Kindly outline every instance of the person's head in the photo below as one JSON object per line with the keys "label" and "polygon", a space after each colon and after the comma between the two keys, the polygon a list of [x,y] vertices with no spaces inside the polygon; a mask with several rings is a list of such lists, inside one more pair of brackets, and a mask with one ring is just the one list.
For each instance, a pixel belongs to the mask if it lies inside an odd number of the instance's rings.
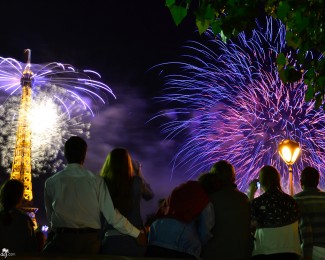
{"label": "person's head", "polygon": [[123,148],[114,148],[108,155],[101,170],[101,174],[100,175],[105,178],[112,179],[116,177],[123,177],[120,175],[123,175],[127,179],[131,177],[133,173],[133,166],[131,158],[127,150]]}
{"label": "person's head", "polygon": [[19,206],[22,201],[23,197],[24,187],[23,183],[19,180],[11,179],[12,180],[8,180],[2,185],[0,193],[0,202],[5,210],[8,210]]}
{"label": "person's head", "polygon": [[318,170],[312,167],[305,167],[301,173],[300,180],[301,187],[304,189],[305,188],[314,187],[314,188],[318,186],[320,176]]}
{"label": "person's head", "polygon": [[233,185],[235,182],[235,174],[234,167],[228,161],[224,160],[220,160],[214,164],[210,171],[210,173],[216,174],[217,178],[221,181],[222,185]]}
{"label": "person's head", "polygon": [[83,164],[86,156],[87,148],[87,143],[81,137],[75,136],[71,136],[65,143],[64,150],[64,154],[66,159],[69,164],[74,163],[76,163]]}
{"label": "person's head", "polygon": [[210,173],[204,173],[199,176],[198,181],[202,186],[204,190],[205,190],[207,194],[211,194],[219,190],[222,184],[217,175],[218,174]]}
{"label": "person's head", "polygon": [[276,168],[272,166],[268,165],[264,166],[260,169],[259,177],[259,181],[263,189],[266,191],[270,189],[277,189],[282,190],[281,188],[280,179],[280,175]]}

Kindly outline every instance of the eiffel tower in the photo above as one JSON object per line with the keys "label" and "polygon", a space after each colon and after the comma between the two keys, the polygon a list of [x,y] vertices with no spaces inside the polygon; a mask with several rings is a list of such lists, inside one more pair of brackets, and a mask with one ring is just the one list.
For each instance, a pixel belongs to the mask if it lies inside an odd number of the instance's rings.
{"label": "eiffel tower", "polygon": [[34,223],[34,229],[37,225],[35,214],[39,208],[32,207],[33,201],[32,185],[31,162],[31,128],[29,122],[29,116],[31,105],[32,92],[33,78],[33,74],[30,67],[31,50],[28,49],[24,51],[27,55],[27,63],[22,75],[21,79],[21,83],[22,91],[21,100],[19,110],[17,130],[16,135],[16,141],[14,155],[11,174],[9,179],[14,179],[19,180],[24,184],[23,203],[21,208],[29,215]]}

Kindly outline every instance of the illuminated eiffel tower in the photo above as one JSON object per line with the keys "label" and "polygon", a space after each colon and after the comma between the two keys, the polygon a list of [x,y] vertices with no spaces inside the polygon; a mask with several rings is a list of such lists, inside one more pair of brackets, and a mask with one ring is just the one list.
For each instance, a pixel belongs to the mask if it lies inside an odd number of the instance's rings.
{"label": "illuminated eiffel tower", "polygon": [[22,76],[21,80],[22,92],[20,105],[19,110],[17,130],[16,135],[16,142],[13,161],[11,174],[10,179],[15,179],[19,180],[24,184],[23,203],[21,208],[30,216],[33,221],[36,229],[37,225],[35,216],[35,212],[39,209],[31,207],[33,203],[32,183],[31,164],[31,130],[29,122],[29,116],[31,105],[32,92],[33,78],[33,74],[31,70],[30,60],[31,56],[31,52],[28,48],[25,52],[28,56],[27,63]]}

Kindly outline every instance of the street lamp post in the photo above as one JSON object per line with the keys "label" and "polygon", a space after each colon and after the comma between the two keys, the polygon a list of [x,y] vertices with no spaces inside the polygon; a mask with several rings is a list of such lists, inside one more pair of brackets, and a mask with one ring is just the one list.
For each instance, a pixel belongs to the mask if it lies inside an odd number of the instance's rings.
{"label": "street lamp post", "polygon": [[285,162],[288,166],[289,172],[289,192],[291,196],[292,196],[294,192],[293,189],[293,181],[292,170],[292,166],[296,160],[300,152],[300,148],[299,143],[292,140],[283,140],[278,146],[278,151],[281,157]]}

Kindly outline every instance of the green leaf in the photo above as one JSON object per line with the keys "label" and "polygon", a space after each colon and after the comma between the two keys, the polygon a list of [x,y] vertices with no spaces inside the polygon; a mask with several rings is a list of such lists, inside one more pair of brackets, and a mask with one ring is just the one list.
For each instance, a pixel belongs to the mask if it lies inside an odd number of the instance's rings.
{"label": "green leaf", "polygon": [[175,0],[166,0],[165,3],[165,5],[169,8],[173,5],[175,4]]}
{"label": "green leaf", "polygon": [[280,65],[285,66],[286,64],[286,58],[284,54],[285,53],[280,53],[277,57],[276,61],[278,65]]}
{"label": "green leaf", "polygon": [[322,88],[323,90],[325,86],[325,76],[322,76],[320,77],[316,80],[318,86]]}
{"label": "green leaf", "polygon": [[307,101],[307,102],[312,100],[314,97],[314,89],[312,85],[310,84],[309,83],[305,94],[305,101]]}
{"label": "green leaf", "polygon": [[209,6],[206,6],[204,16],[207,20],[211,20],[210,21],[215,19],[216,15],[216,11],[211,5],[207,5]]}
{"label": "green leaf", "polygon": [[308,25],[309,24],[309,20],[308,17],[304,17],[302,13],[302,10],[297,10],[294,14],[295,30],[295,31],[299,33],[303,31]]}
{"label": "green leaf", "polygon": [[321,58],[323,59],[318,60],[316,67],[319,74],[325,75],[325,58]]}
{"label": "green leaf", "polygon": [[221,22],[217,20],[213,20],[215,21],[212,21],[210,25],[212,30],[214,34],[215,35],[219,34],[222,30],[221,29]]}
{"label": "green leaf", "polygon": [[286,70],[283,69],[283,67],[280,71],[279,69],[279,76],[281,80],[284,84],[288,82],[288,79]]}
{"label": "green leaf", "polygon": [[290,9],[290,5],[286,2],[288,1],[280,1],[277,12],[277,17],[283,21],[286,17]]}
{"label": "green leaf", "polygon": [[322,98],[321,95],[317,95],[315,98],[316,100],[315,104],[315,108],[317,109],[321,106],[322,102]]}
{"label": "green leaf", "polygon": [[200,34],[201,34],[206,31],[209,27],[210,26],[210,22],[208,20],[204,19],[203,20],[201,19],[197,20],[199,19],[196,20],[196,25],[198,28]]}
{"label": "green leaf", "polygon": [[304,74],[304,78],[307,79],[313,79],[316,75],[314,69],[310,69]]}
{"label": "green leaf", "polygon": [[297,35],[296,35],[290,31],[287,31],[286,34],[286,39],[288,46],[292,47],[296,49],[300,47],[301,43],[301,40],[299,36]]}
{"label": "green leaf", "polygon": [[181,6],[174,5],[169,8],[174,21],[176,25],[179,25],[183,20],[186,17],[187,13],[187,9]]}
{"label": "green leaf", "polygon": [[223,30],[221,30],[220,35],[223,42],[226,43],[227,39],[228,39],[226,35],[224,34]]}

